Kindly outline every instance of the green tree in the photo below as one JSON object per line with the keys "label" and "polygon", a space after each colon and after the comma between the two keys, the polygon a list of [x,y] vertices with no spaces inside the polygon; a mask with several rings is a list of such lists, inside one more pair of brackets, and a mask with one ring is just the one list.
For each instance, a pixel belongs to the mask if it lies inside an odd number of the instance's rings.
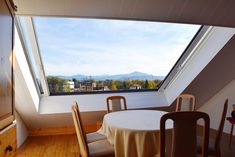
{"label": "green tree", "polygon": [[111,80],[111,85],[110,83],[109,89],[113,90],[117,90],[116,83],[116,81],[115,80]]}
{"label": "green tree", "polygon": [[63,92],[63,86],[66,82],[66,80],[58,77],[48,76],[47,79],[48,84],[49,88],[49,90],[52,94],[53,93]]}
{"label": "green tree", "polygon": [[65,85],[64,88],[64,92],[71,92],[71,90],[69,86],[70,85]]}
{"label": "green tree", "polygon": [[155,89],[156,88],[156,84],[155,81],[149,80],[145,80],[144,87],[146,89]]}
{"label": "green tree", "polygon": [[155,89],[156,87],[156,85],[154,81],[149,81],[149,84],[148,89]]}
{"label": "green tree", "polygon": [[144,87],[146,89],[150,88],[149,87],[149,83],[148,80],[145,80]]}
{"label": "green tree", "polygon": [[75,77],[74,79],[73,77],[72,81],[74,82],[74,87],[77,88],[78,88],[78,82]]}
{"label": "green tree", "polygon": [[127,86],[126,81],[123,81],[123,89],[127,89]]}

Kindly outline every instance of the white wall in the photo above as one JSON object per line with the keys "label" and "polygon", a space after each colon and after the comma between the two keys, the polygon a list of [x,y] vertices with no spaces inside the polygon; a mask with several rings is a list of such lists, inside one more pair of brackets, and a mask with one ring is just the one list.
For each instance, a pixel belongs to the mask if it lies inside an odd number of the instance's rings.
{"label": "white wall", "polygon": [[[210,127],[214,129],[218,129],[220,121],[224,103],[227,98],[229,99],[228,104],[228,108],[227,117],[230,116],[231,116],[232,108],[232,104],[235,104],[235,79],[229,83],[222,89],[210,99],[197,110],[208,113],[210,117]],[[224,128],[224,132],[228,133],[230,132],[231,124],[226,120]],[[233,132],[233,135],[235,135],[235,132]]]}
{"label": "white wall", "polygon": [[77,101],[82,112],[97,111],[106,111],[107,108],[106,103],[106,99],[108,96],[115,95],[120,95],[125,96],[128,106],[129,109],[138,108],[146,108],[151,107],[164,106],[168,105],[165,98],[164,94],[161,92],[152,91],[148,92],[136,92],[126,93],[98,94],[76,95],[56,96],[52,96],[42,97],[41,101],[40,102],[40,113],[42,114],[63,113],[70,113],[71,111],[71,106],[74,101]]}
{"label": "white wall", "polygon": [[29,135],[28,130],[25,124],[17,112],[15,112],[16,124],[16,129],[17,133],[16,131],[17,137],[17,148],[18,148],[24,143],[28,136]]}

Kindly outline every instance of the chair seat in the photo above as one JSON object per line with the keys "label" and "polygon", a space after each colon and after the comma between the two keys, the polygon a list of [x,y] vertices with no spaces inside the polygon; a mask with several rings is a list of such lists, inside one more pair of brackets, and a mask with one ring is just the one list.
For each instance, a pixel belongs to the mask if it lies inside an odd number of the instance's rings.
{"label": "chair seat", "polygon": [[[209,139],[208,148],[208,155],[215,155],[216,154],[215,145],[215,140],[213,139]],[[203,145],[202,141],[203,141],[202,137],[199,137],[198,135],[197,140],[197,149],[198,153],[201,153],[202,149],[202,143]]]}
{"label": "chair seat", "polygon": [[103,135],[97,132],[94,132],[86,134],[87,142],[89,143],[97,141],[106,139],[106,136]]}
{"label": "chair seat", "polygon": [[109,140],[98,140],[100,141],[93,142],[88,144],[89,154],[90,157],[115,157],[114,149],[113,145],[112,145],[107,141]]}

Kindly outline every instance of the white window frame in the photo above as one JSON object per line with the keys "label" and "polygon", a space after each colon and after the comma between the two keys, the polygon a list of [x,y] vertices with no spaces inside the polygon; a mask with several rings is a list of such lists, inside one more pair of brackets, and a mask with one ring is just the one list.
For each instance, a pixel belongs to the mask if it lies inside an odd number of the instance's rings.
{"label": "white window frame", "polygon": [[[40,91],[38,85],[36,81],[36,77],[34,75],[32,71],[33,71],[32,67],[30,67],[31,72],[33,76],[35,84],[36,87],[37,85],[37,89],[40,96],[49,96],[49,90],[47,81],[45,75],[44,68],[43,66],[39,48],[37,38],[35,31],[34,25],[33,22],[32,17],[28,16],[25,16],[24,19],[29,38],[30,43],[29,44],[31,45],[33,57],[34,57],[37,70],[39,74],[40,82],[42,87],[43,93],[40,93]],[[21,33],[22,33],[20,26],[19,18],[17,16],[16,18],[16,25],[19,32],[21,32],[19,35],[22,41],[24,41]],[[23,46],[25,51],[28,51],[23,43],[22,47]],[[28,60],[27,58],[27,62],[30,63],[29,58]],[[27,53],[25,53],[26,55],[27,57]],[[32,64],[28,64],[30,65]]]}

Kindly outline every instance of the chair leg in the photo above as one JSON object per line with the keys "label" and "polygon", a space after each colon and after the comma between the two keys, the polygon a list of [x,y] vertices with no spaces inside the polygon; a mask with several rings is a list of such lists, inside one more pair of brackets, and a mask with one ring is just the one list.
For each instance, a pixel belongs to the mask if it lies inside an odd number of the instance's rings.
{"label": "chair leg", "polygon": [[215,157],[216,156],[217,157],[221,157],[221,152],[222,151],[218,150],[217,149]]}
{"label": "chair leg", "polygon": [[232,124],[231,127],[229,138],[229,146],[231,147],[232,138],[233,136],[233,132],[234,124]]}

